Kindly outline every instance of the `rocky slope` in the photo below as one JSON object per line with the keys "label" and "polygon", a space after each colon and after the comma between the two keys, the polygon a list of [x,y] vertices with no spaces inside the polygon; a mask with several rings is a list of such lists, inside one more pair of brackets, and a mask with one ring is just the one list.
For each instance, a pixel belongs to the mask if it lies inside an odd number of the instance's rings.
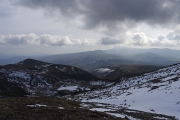
{"label": "rocky slope", "polygon": [[49,96],[58,95],[56,94],[62,95],[65,93],[70,93],[74,92],[75,93],[81,91],[86,91],[102,86],[102,84],[99,86],[100,85],[95,85],[92,83],[97,82],[98,82],[98,78],[95,76],[85,71],[73,66],[68,66],[64,65],[54,64],[43,62],[31,59],[27,59],[25,60],[20,62],[16,64],[4,65],[6,66],[0,66],[0,75],[2,79],[1,83],[3,80],[11,84],[13,84],[21,88],[25,91],[31,95]]}
{"label": "rocky slope", "polygon": [[156,71],[148,73],[142,75],[129,78],[125,78],[120,80],[117,84],[107,88],[93,91],[90,91],[86,93],[80,94],[75,97],[79,99],[79,101],[90,102],[94,102],[108,104],[113,104],[123,108],[126,108],[138,110],[154,113],[165,114],[170,116],[174,116],[178,118],[180,118],[180,99],[179,95],[180,91],[180,64],[176,64],[165,68],[160,69]]}

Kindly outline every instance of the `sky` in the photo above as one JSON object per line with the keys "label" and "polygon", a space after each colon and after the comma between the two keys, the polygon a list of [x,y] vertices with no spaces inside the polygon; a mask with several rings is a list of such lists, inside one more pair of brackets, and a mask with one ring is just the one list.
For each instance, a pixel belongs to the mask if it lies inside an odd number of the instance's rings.
{"label": "sky", "polygon": [[15,54],[51,54],[68,53],[93,50],[102,49],[110,49],[116,47],[127,47],[150,48],[165,48],[180,49],[180,0],[0,0],[0,53]]}

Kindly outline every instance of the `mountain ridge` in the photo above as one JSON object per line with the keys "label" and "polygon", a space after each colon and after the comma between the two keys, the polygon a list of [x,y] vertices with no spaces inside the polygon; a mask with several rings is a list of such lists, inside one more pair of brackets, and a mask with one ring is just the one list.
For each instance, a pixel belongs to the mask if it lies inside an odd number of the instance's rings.
{"label": "mountain ridge", "polygon": [[105,53],[113,54],[128,55],[143,53],[146,53],[151,52],[165,57],[176,58],[180,58],[180,57],[177,56],[180,56],[180,50],[165,48],[132,48],[120,47],[116,47],[108,50],[104,50]]}
{"label": "mountain ridge", "polygon": [[[180,62],[180,59],[176,58],[169,58],[162,55],[158,55],[158,54],[151,51],[141,51],[140,53],[136,54],[125,54],[128,52],[124,49],[120,50],[116,50],[121,52],[122,53],[126,55],[112,53],[108,55],[106,50],[100,50],[90,51],[75,53],[62,54],[43,56],[35,57],[29,57],[31,58],[46,62],[57,64],[61,64],[75,66],[84,70],[91,72],[102,67],[109,66],[128,65],[135,65],[133,64],[146,65],[165,66],[173,64],[178,63]],[[13,64],[25,59],[30,58],[27,56],[22,56],[20,57],[14,57],[10,59],[0,59],[0,64],[2,65],[9,64]]]}
{"label": "mountain ridge", "polygon": [[179,105],[180,97],[179,99],[178,95],[180,92],[180,64],[175,64],[152,72],[146,73],[142,75],[129,78],[123,78],[118,82],[114,85],[107,88],[87,92],[86,94],[81,94],[77,95],[80,101],[96,102],[100,104],[100,103],[105,104],[112,104],[112,103],[120,107],[125,107],[130,109],[134,109],[149,112],[155,112],[160,114],[164,114],[172,116],[177,116],[175,117],[180,118],[179,110]]}
{"label": "mountain ridge", "polygon": [[[0,73],[10,82],[19,86],[29,93],[33,95],[39,95],[43,94],[50,95],[54,95],[58,93],[58,88],[62,86],[68,86],[68,84],[70,84],[77,85],[77,90],[75,91],[77,92],[80,86],[78,88],[78,85],[82,84],[84,83],[82,82],[86,82],[88,83],[92,81],[98,81],[99,79],[95,76],[85,71],[73,66],[54,64],[43,62],[36,60],[31,59],[27,59],[25,60],[20,62],[16,64],[11,64],[3,66],[0,67]],[[90,84],[89,86],[82,86],[81,88],[87,89],[91,88]],[[42,92],[43,93],[38,93],[38,92]]]}

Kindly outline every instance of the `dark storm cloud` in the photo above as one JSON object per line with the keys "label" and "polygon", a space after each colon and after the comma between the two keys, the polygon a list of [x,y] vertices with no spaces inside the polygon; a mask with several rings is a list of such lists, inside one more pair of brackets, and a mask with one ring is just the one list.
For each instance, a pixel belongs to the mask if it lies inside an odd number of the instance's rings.
{"label": "dark storm cloud", "polygon": [[115,29],[117,25],[122,24],[118,27],[121,27],[125,25],[128,28],[130,28],[137,24],[142,22],[145,23],[152,25],[165,26],[171,26],[179,23],[180,17],[179,13],[180,5],[180,1],[178,0],[18,0],[18,4],[32,8],[42,8],[46,10],[51,12],[59,10],[62,15],[70,17],[76,17],[80,15],[84,15],[83,22],[85,23],[84,28],[89,29],[97,28],[102,27],[106,27],[106,29]]}
{"label": "dark storm cloud", "polygon": [[77,0],[20,0],[17,2],[14,3],[17,4],[21,4],[21,5],[29,7],[35,9],[43,8],[48,11],[51,12],[58,10],[62,14],[66,16],[72,16],[76,14],[79,14],[80,10],[79,12],[79,7],[77,2],[75,1]]}
{"label": "dark storm cloud", "polygon": [[13,11],[11,7],[8,6],[8,1],[0,1],[0,18],[9,17],[11,17],[13,15]]}
{"label": "dark storm cloud", "polygon": [[[101,25],[107,25],[107,27],[112,27],[110,26],[115,25],[111,22],[116,23],[120,21],[120,22],[124,22],[129,20],[130,23],[130,21],[137,22],[149,22],[156,23],[160,24],[166,22],[172,17],[172,13],[171,13],[169,8],[163,8],[163,6],[162,5],[164,0],[163,1],[161,0],[98,0],[97,2],[92,0],[89,4],[87,8],[88,8],[90,12],[87,12],[86,15],[87,27],[91,28],[95,26]],[[105,24],[107,23],[112,23],[110,24]]]}

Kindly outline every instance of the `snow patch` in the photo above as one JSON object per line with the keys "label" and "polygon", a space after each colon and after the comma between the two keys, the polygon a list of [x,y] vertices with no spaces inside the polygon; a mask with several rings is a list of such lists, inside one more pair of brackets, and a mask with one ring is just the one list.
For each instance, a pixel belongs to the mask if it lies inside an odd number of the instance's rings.
{"label": "snow patch", "polygon": [[58,109],[65,109],[62,107],[58,107]]}
{"label": "snow patch", "polygon": [[118,117],[125,118],[125,115],[121,114],[115,113],[106,112],[106,113],[111,115],[114,116]]}
{"label": "snow patch", "polygon": [[40,104],[37,104],[33,105],[27,105],[27,107],[46,107],[47,105]]}
{"label": "snow patch", "polygon": [[98,73],[103,73],[108,72],[109,73],[115,71],[108,68],[101,68],[96,70]]}
{"label": "snow patch", "polygon": [[10,77],[19,77],[25,79],[30,79],[31,78],[29,74],[23,72],[19,72],[15,71],[9,74]]}
{"label": "snow patch", "polygon": [[68,86],[64,87],[61,87],[56,90],[64,90],[73,91],[77,90],[78,86]]}

